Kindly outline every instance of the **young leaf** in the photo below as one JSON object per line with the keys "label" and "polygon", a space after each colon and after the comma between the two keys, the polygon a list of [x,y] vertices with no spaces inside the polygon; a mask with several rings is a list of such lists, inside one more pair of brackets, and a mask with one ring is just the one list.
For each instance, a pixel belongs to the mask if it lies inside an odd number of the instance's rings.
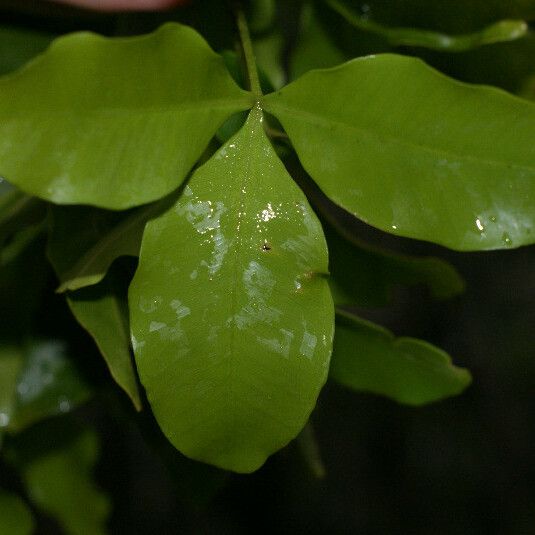
{"label": "young leaf", "polygon": [[420,257],[398,254],[369,245],[348,234],[341,234],[331,228],[324,225],[329,248],[330,286],[336,305],[382,306],[390,302],[393,290],[398,286],[426,285],[435,299],[445,299],[461,293],[464,288],[464,281],[454,267],[442,259],[434,257]]}
{"label": "young leaf", "polygon": [[368,223],[391,233],[434,242],[459,250],[477,250],[516,247],[535,242],[535,108],[533,104],[492,88],[470,86],[449,79],[413,58],[386,54],[357,59],[336,68],[310,72],[280,91],[264,98],[265,109],[276,116],[287,131],[305,169],[332,200]]}
{"label": "young leaf", "polygon": [[510,41],[523,37],[528,31],[528,24],[522,20],[502,20],[494,23],[478,31],[459,35],[452,35],[416,28],[393,28],[379,24],[373,21],[367,16],[358,15],[338,0],[326,0],[326,3],[350,24],[361,30],[378,34],[382,36],[393,46],[405,46],[424,47],[443,51],[458,52],[497,42]]}
{"label": "young leaf", "polygon": [[74,292],[70,292],[67,296],[67,301],[71,310],[79,323],[91,334],[106,362],[112,376],[117,383],[128,395],[137,409],[141,410],[141,401],[130,350],[130,335],[128,321],[128,309],[126,297],[127,290],[124,279],[117,277],[112,271],[99,284]]}
{"label": "young leaf", "polygon": [[30,535],[34,529],[34,523],[33,516],[29,508],[19,496],[0,490],[0,534],[7,535]]}
{"label": "young leaf", "polygon": [[[92,471],[98,457],[99,445],[96,433],[87,429],[72,441],[36,456],[22,465],[22,474],[30,499],[37,507],[56,519],[67,534],[74,535],[102,535],[106,533],[105,524],[111,509],[109,499],[92,481]],[[62,437],[56,437],[60,442]]]}
{"label": "young leaf", "polygon": [[344,311],[337,311],[336,333],[330,372],[330,377],[340,383],[353,389],[384,395],[401,403],[412,405],[421,405],[459,394],[471,383],[471,377],[467,370],[452,365],[450,357],[443,351],[423,341],[410,338],[396,338],[386,329]]}
{"label": "young leaf", "polygon": [[178,187],[222,122],[233,113],[250,108],[250,95],[237,87],[226,70],[222,60],[194,30],[175,24],[167,24],[149,36],[110,39],[87,33],[79,33],[57,39],[46,53],[18,72],[0,80],[0,175],[27,192],[59,204],[89,204],[118,210],[142,204],[161,197]]}
{"label": "young leaf", "polygon": [[238,472],[249,472],[258,468],[270,454],[287,444],[304,427],[327,375],[333,329],[333,306],[325,275],[327,271],[327,249],[320,225],[304,196],[291,179],[263,132],[261,110],[254,108],[243,128],[194,174],[173,209],[146,225],[139,266],[130,289],[131,330],[138,370],[158,422],[171,442],[187,456]]}

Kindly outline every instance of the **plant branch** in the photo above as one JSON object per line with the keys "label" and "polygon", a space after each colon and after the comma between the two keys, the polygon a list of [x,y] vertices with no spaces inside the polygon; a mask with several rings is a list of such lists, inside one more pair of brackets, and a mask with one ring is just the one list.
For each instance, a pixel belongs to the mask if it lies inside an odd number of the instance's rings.
{"label": "plant branch", "polygon": [[246,18],[243,9],[238,1],[235,8],[239,33],[245,60],[249,81],[250,89],[256,98],[259,99],[262,97],[262,92],[259,79],[252,43]]}

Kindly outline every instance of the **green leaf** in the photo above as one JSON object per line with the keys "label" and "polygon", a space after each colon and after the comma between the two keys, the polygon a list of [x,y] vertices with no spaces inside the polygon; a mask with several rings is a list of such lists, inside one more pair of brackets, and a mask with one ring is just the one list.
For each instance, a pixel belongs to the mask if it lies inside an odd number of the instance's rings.
{"label": "green leaf", "polygon": [[535,105],[493,88],[475,87],[450,80],[416,59],[386,54],[354,60],[336,68],[310,72],[280,91],[264,97],[265,108],[280,120],[288,134],[304,167],[328,197],[367,223],[394,234],[431,241],[459,250],[477,250],[516,247],[535,242],[535,204]]}
{"label": "green leaf", "polygon": [[29,535],[33,532],[34,526],[33,516],[30,509],[20,497],[14,494],[9,493],[0,490],[0,534],[5,535]]}
{"label": "green leaf", "polygon": [[471,376],[467,370],[452,365],[450,357],[443,351],[426,342],[410,338],[395,338],[392,333],[381,327],[342,310],[337,310],[336,332],[330,372],[330,377],[340,383],[353,389],[381,394],[399,402],[411,405],[422,405],[461,393],[471,383]]}
{"label": "green leaf", "polygon": [[139,266],[130,289],[131,331],[138,370],[156,418],[170,441],[187,456],[238,472],[249,472],[258,468],[270,454],[287,444],[304,427],[327,375],[333,328],[333,305],[325,275],[327,271],[327,249],[320,225],[304,196],[291,179],[263,132],[261,111],[255,108],[244,127],[192,176],[174,208],[148,224],[143,239]]}
{"label": "green leaf", "polygon": [[127,298],[127,279],[111,272],[97,285],[74,292],[68,293],[67,300],[70,308],[77,320],[90,334],[94,339],[109,368],[111,375],[120,387],[128,394],[137,410],[141,410],[141,401],[134,368],[131,356]]}
{"label": "green leaf", "polygon": [[122,256],[138,256],[143,232],[146,222],[169,206],[170,200],[166,198],[156,203],[133,210],[127,214],[108,211],[90,207],[50,207],[50,234],[48,244],[48,255],[61,282],[57,291],[75,290],[99,283],[103,279],[114,260]]}
{"label": "green leaf", "polygon": [[424,47],[443,51],[458,52],[467,50],[492,43],[515,40],[526,35],[528,31],[528,24],[522,20],[502,20],[494,23],[478,31],[466,34],[452,35],[415,28],[392,28],[376,23],[367,16],[357,14],[338,0],[326,0],[326,3],[350,24],[361,30],[378,34],[383,37],[393,46],[405,46]]}
{"label": "green leaf", "polygon": [[347,232],[339,233],[328,226],[324,225],[329,248],[330,274],[330,286],[334,301],[338,305],[383,306],[391,301],[393,291],[399,286],[425,285],[435,299],[444,299],[452,297],[462,292],[464,288],[464,281],[454,267],[442,259],[433,257],[419,257],[399,254],[368,245]]}
{"label": "green leaf", "polygon": [[234,113],[251,107],[251,95],[237,87],[226,70],[222,59],[212,51],[201,37],[190,28],[168,23],[149,36],[110,39],[87,33],[79,33],[57,39],[44,55],[13,75],[0,79],[0,174],[27,192],[58,204],[90,204],[107,208],[122,209],[155,200],[177,188],[225,119]]}
{"label": "green leaf", "polygon": [[88,386],[78,373],[71,359],[67,357],[65,344],[59,341],[47,341],[35,342],[23,350],[24,363],[17,380],[17,393],[12,417],[7,428],[10,432],[19,432],[38,421],[52,416],[69,412],[89,398],[90,391]]}
{"label": "green leaf", "polygon": [[22,474],[31,501],[38,507],[56,519],[68,535],[100,535],[107,532],[105,525],[111,509],[109,500],[92,481],[92,471],[98,457],[99,447],[97,436],[93,431],[87,430],[70,443],[63,444],[36,457],[23,465]]}

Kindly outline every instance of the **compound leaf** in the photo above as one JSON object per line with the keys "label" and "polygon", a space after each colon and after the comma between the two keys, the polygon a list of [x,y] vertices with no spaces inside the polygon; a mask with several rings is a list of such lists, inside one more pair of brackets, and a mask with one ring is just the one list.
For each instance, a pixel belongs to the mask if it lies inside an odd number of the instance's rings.
{"label": "compound leaf", "polygon": [[333,305],[327,282],[327,250],[320,224],[301,191],[294,184],[263,132],[261,110],[254,108],[243,128],[193,175],[173,209],[147,224],[142,244],[139,266],[130,289],[131,330],[138,371],[158,422],[171,442],[187,456],[238,472],[249,472],[258,468],[270,454],[287,444],[304,427],[327,375],[333,329]]}
{"label": "compound leaf", "polygon": [[386,54],[357,59],[335,68],[310,72],[281,90],[264,98],[264,107],[281,121],[291,140],[305,169],[332,200],[370,224],[391,233],[434,242],[459,250],[477,250],[516,247],[535,242],[535,108],[533,104],[493,88],[472,86],[451,80],[413,58]]}
{"label": "compound leaf", "polygon": [[461,393],[472,382],[468,371],[453,365],[449,356],[443,351],[426,342],[411,338],[395,338],[392,333],[381,327],[344,311],[338,311],[333,354],[330,372],[330,377],[338,382],[355,390],[371,392],[386,396],[401,403],[412,405],[422,405]]}
{"label": "compound leaf", "polygon": [[139,37],[109,39],[89,33],[78,33],[57,39],[44,54],[19,71],[0,80],[0,175],[27,192],[58,204],[88,204],[115,209],[124,209],[160,198],[177,187],[199,157],[222,122],[233,113],[250,107],[250,96],[236,85],[226,70],[223,60],[209,48],[205,41],[192,28],[168,23],[152,34]]}

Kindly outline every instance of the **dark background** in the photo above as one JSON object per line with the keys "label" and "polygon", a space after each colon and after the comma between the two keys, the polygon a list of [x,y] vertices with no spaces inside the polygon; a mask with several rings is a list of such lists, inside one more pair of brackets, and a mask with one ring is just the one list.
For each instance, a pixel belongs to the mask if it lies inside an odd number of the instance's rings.
{"label": "dark background", "polygon": [[[453,262],[468,284],[464,294],[448,302],[433,302],[423,289],[400,290],[389,308],[360,310],[361,314],[392,329],[396,334],[421,337],[449,351],[456,364],[470,368],[474,383],[462,396],[418,409],[404,407],[375,396],[358,394],[329,383],[322,393],[312,419],[326,474],[322,480],[314,476],[297,442],[272,457],[261,470],[250,476],[231,475],[185,460],[163,440],[149,414],[136,418],[125,400],[112,393],[83,409],[79,417],[94,420],[103,437],[103,455],[96,474],[102,487],[113,496],[114,512],[110,525],[114,533],[142,534],[207,533],[326,533],[470,535],[475,534],[535,535],[535,268],[535,247],[487,253],[456,253],[427,244],[394,238],[357,223],[354,230],[371,242],[417,254],[435,254]],[[43,2],[0,0],[0,23],[54,34],[87,28],[109,34],[123,34],[149,30],[171,15],[97,15]],[[197,24],[216,47],[229,45],[234,35],[216,2],[203,2],[213,6],[211,18],[196,17],[193,7],[170,16]],[[488,83],[500,83],[490,67],[461,76],[468,60],[427,54],[427,59],[460,78]],[[300,2],[287,2],[284,22],[289,42],[287,55],[298,38],[291,12]],[[43,517],[40,533],[56,533],[58,528]],[[494,48],[497,57],[516,50],[512,44]],[[517,81],[501,73],[504,88],[518,88]],[[535,54],[530,65],[535,75]],[[483,53],[492,58],[492,47]]]}

